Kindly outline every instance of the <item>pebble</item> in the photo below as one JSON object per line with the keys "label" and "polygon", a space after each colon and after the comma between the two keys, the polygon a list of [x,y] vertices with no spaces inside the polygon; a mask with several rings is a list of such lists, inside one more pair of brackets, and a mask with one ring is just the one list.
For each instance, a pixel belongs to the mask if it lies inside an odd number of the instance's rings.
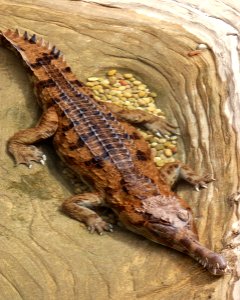
{"label": "pebble", "polygon": [[135,80],[134,82],[133,80],[133,84],[138,86],[139,84],[140,86],[142,82],[140,81]]}
{"label": "pebble", "polygon": [[138,96],[141,97],[142,97],[146,96],[146,92],[144,91],[140,91],[139,93],[138,91]]}
{"label": "pebble", "polygon": [[138,89],[141,90],[145,90],[146,86],[147,85],[141,84],[139,86],[138,84]]}
{"label": "pebble", "polygon": [[91,82],[98,81],[100,79],[97,77],[89,77],[87,80]]}
{"label": "pebble", "polygon": [[123,96],[127,98],[131,98],[132,96],[133,95],[129,92],[125,92],[124,91]]}
{"label": "pebble", "polygon": [[[114,69],[110,69],[106,74],[106,76],[98,77],[93,76],[88,78],[86,85],[93,90],[94,98],[98,101],[106,101],[115,103],[128,109],[137,109],[146,111],[156,115],[162,118],[167,119],[161,109],[156,107],[155,100],[157,97],[157,93],[153,92],[140,80],[135,77],[133,73],[121,73]],[[149,142],[156,166],[159,168],[168,162],[175,162],[174,154],[177,153],[177,141],[178,137],[176,135],[170,134],[160,138],[154,135],[150,131],[139,130],[140,134],[144,137],[145,140]]]}
{"label": "pebble", "polygon": [[123,74],[123,77],[127,79],[129,79],[133,77],[133,74],[129,73],[125,73],[127,74]]}
{"label": "pebble", "polygon": [[170,157],[173,155],[172,150],[170,149],[164,149],[164,152],[165,156]]}
{"label": "pebble", "polygon": [[117,72],[117,70],[113,69],[114,70],[109,70],[107,73],[108,76],[112,76],[116,74]]}

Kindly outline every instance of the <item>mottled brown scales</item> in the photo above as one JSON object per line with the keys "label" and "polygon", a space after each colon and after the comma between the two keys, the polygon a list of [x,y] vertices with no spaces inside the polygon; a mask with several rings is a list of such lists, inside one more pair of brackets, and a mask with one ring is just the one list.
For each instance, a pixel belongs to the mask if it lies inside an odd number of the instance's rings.
{"label": "mottled brown scales", "polygon": [[179,162],[167,164],[159,172],[154,163],[150,149],[148,145],[131,123],[138,124],[159,135],[175,131],[175,127],[169,124],[163,119],[140,110],[133,110],[129,111],[111,103],[102,104],[93,99],[91,92],[84,84],[77,79],[65,61],[61,53],[56,47],[50,48],[42,39],[38,39],[35,35],[30,36],[26,31],[22,37],[18,32],[8,31],[0,34],[0,43],[20,55],[31,77],[36,95],[43,110],[42,118],[36,127],[20,131],[10,138],[8,144],[8,150],[13,156],[17,164],[22,163],[31,167],[33,161],[45,163],[46,157],[34,144],[39,141],[52,137],[56,152],[77,175],[81,175],[90,182],[95,190],[95,193],[85,193],[73,196],[63,202],[62,210],[72,217],[86,224],[89,231],[94,232],[112,231],[112,226],[104,221],[91,208],[104,205],[112,209],[126,228],[156,242],[173,248],[188,254],[198,261],[212,273],[216,275],[222,275],[227,269],[227,265],[223,257],[211,251],[199,243],[190,208],[186,202],[171,190],[172,185],[181,178],[194,185],[197,190],[206,187],[206,183],[213,181],[211,176],[197,176],[190,168]]}

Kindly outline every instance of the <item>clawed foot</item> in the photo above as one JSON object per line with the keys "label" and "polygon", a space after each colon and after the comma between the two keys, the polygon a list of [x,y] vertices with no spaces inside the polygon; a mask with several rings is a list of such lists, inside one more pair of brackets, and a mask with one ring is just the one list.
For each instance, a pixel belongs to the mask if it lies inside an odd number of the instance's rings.
{"label": "clawed foot", "polygon": [[28,166],[30,168],[32,168],[32,161],[39,162],[44,166],[47,159],[46,155],[42,154],[44,153],[36,147],[32,145],[25,145],[16,143],[12,143],[9,145],[9,149],[10,153],[14,156],[17,166],[19,164],[24,164]]}
{"label": "clawed foot", "polygon": [[92,217],[88,219],[87,224],[87,228],[91,234],[92,233],[96,232],[100,235],[104,235],[103,234],[104,231],[113,232],[113,226],[110,224],[106,222],[99,217]]}
{"label": "clawed foot", "polygon": [[207,186],[208,188],[207,183],[209,183],[216,180],[217,179],[215,179],[211,176],[213,175],[207,174],[205,175],[199,179],[197,183],[195,179],[194,186],[195,190],[198,191],[202,188],[207,188]]}
{"label": "clawed foot", "polygon": [[155,117],[157,118],[152,122],[151,123],[149,122],[144,124],[144,127],[152,132],[156,135],[160,137],[161,137],[164,135],[169,135],[169,133],[176,135],[178,135],[180,134],[176,132],[176,130],[178,127],[172,125],[166,121],[166,120],[159,117]]}

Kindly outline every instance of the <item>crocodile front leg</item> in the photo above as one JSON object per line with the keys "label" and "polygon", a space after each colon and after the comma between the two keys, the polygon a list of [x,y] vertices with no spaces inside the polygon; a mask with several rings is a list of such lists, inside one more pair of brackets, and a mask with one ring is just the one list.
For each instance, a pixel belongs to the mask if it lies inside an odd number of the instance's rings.
{"label": "crocodile front leg", "polygon": [[58,116],[54,107],[50,107],[47,111],[43,113],[39,123],[36,127],[23,130],[17,132],[14,136],[9,139],[8,144],[8,150],[13,156],[17,164],[27,164],[31,169],[31,161],[41,162],[43,165],[47,157],[36,147],[33,144],[41,140],[47,139],[53,135],[56,131],[58,127]]}
{"label": "crocodile front leg", "polygon": [[97,213],[90,209],[96,207],[105,206],[102,197],[97,193],[84,193],[77,195],[73,196],[65,200],[62,205],[62,210],[71,217],[77,220],[86,224],[88,230],[92,233],[97,232],[101,235],[103,234],[103,231],[108,231],[113,232],[113,226],[104,221]]}
{"label": "crocodile front leg", "polygon": [[134,124],[140,125],[149,130],[155,134],[160,135],[165,135],[170,133],[177,134],[176,129],[177,127],[172,125],[162,118],[147,112],[138,109],[130,110],[122,108],[119,106],[115,104],[108,102],[104,103],[105,107],[106,106],[114,113],[119,117],[128,122]]}
{"label": "crocodile front leg", "polygon": [[206,174],[201,176],[197,175],[189,166],[180,162],[175,162],[171,163],[168,163],[163,166],[159,171],[161,179],[168,185],[172,187],[178,180],[183,179],[187,182],[193,185],[198,192],[200,188],[207,188],[206,184],[215,180],[210,174]]}

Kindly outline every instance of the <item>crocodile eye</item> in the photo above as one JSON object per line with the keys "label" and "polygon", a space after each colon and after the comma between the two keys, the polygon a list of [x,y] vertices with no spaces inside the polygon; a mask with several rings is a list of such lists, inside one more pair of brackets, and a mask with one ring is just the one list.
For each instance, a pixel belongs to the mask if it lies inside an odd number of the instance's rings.
{"label": "crocodile eye", "polygon": [[184,210],[180,210],[177,214],[178,218],[181,220],[186,222],[189,218],[189,214],[188,211]]}

